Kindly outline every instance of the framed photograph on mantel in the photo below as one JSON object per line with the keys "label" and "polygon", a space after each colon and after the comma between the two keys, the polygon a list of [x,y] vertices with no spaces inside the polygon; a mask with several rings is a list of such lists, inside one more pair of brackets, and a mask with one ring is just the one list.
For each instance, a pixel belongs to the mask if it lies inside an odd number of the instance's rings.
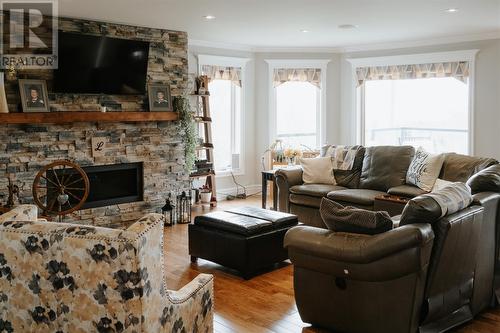
{"label": "framed photograph on mantel", "polygon": [[49,112],[48,95],[46,81],[42,80],[34,80],[18,79],[23,112]]}
{"label": "framed photograph on mantel", "polygon": [[148,95],[150,111],[173,111],[172,98],[171,99],[170,89],[169,85],[165,84],[148,84]]}

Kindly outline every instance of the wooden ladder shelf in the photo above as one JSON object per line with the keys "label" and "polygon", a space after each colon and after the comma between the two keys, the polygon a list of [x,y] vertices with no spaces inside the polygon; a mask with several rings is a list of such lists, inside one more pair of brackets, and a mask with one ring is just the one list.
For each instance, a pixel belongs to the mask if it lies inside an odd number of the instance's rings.
{"label": "wooden ladder shelf", "polygon": [[196,148],[198,153],[205,151],[207,162],[212,164],[212,168],[211,172],[204,174],[192,174],[190,178],[199,178],[206,177],[205,183],[212,191],[210,206],[213,207],[217,206],[217,197],[214,166],[214,159],[212,133],[212,122],[209,101],[209,93],[205,94],[193,94],[197,99],[198,105],[201,101],[202,114],[195,117],[195,120],[199,126],[203,126],[204,140],[203,144]]}

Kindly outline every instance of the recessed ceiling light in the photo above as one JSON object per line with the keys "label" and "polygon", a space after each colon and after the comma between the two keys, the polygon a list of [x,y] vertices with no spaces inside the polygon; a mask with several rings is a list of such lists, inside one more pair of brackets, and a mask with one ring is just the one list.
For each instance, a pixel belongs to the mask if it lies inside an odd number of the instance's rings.
{"label": "recessed ceiling light", "polygon": [[337,26],[339,27],[337,28],[342,29],[354,29],[358,27],[357,25],[349,24],[342,24]]}
{"label": "recessed ceiling light", "polygon": [[214,20],[216,17],[212,15],[207,15],[203,17],[207,20]]}
{"label": "recessed ceiling light", "polygon": [[304,29],[299,30],[303,33],[307,33],[311,31],[308,31],[310,30]]}
{"label": "recessed ceiling light", "polygon": [[450,13],[455,13],[459,11],[459,9],[457,8],[449,8],[445,10],[445,12]]}

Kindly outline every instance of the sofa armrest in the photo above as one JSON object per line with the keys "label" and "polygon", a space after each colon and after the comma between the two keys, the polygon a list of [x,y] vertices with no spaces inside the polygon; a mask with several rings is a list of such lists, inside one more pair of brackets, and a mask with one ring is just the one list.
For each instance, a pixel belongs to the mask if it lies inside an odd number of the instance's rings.
{"label": "sofa armrest", "polygon": [[467,185],[469,185],[473,194],[484,192],[500,192],[500,164],[496,164],[482,170],[474,175],[467,181]]}
{"label": "sofa armrest", "polygon": [[161,214],[151,213],[144,216],[135,222],[127,228],[127,231],[137,234],[137,236],[141,236],[146,233],[152,229],[159,229],[159,226],[163,227],[164,218]]}
{"label": "sofa armrest", "polygon": [[288,213],[290,209],[289,206],[289,202],[290,188],[294,186],[303,184],[302,176],[303,170],[300,168],[296,168],[292,169],[280,169],[276,171],[275,176],[275,180],[278,190],[278,205],[279,211]]}
{"label": "sofa armrest", "polygon": [[[194,318],[188,322],[184,321],[184,327],[187,332],[213,332],[213,315],[214,301],[213,276],[209,274],[199,274],[196,278],[178,291],[168,291],[167,296],[170,303],[174,304],[175,308],[173,316],[180,318]],[[177,318],[173,318],[172,322],[176,322]]]}
{"label": "sofa armrest", "polygon": [[339,233],[324,229],[305,226],[300,226],[293,228],[287,232],[284,242],[285,247],[290,248],[322,258],[338,261],[362,264],[370,263],[391,255],[405,250],[414,247],[431,244],[434,238],[434,234],[430,225],[426,224],[412,224],[393,229],[387,232],[371,236],[367,235],[347,233]]}
{"label": "sofa armrest", "polygon": [[35,222],[38,220],[38,210],[37,206],[33,205],[21,205],[14,208],[8,212],[0,215],[0,223],[7,221],[14,221]]}
{"label": "sofa armrest", "polygon": [[294,265],[296,271],[311,271],[318,272],[332,277],[347,278],[351,280],[377,282],[395,280],[414,273],[425,274],[429,265],[433,246],[434,232],[429,224],[415,224],[397,228],[387,232],[373,236],[347,233],[338,233],[323,229],[303,226],[292,228],[285,237],[285,245],[288,249],[289,258]]}

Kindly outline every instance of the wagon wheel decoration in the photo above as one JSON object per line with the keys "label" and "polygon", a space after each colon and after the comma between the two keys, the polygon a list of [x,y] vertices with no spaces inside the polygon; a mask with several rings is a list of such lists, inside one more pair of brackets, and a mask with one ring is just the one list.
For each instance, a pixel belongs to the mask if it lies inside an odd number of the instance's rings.
{"label": "wagon wheel decoration", "polygon": [[59,160],[48,165],[38,172],[34,180],[33,187],[33,195],[34,201],[41,210],[46,214],[53,214],[61,216],[66,215],[81,208],[88,197],[89,191],[89,180],[84,170],[76,164],[66,160]]}

